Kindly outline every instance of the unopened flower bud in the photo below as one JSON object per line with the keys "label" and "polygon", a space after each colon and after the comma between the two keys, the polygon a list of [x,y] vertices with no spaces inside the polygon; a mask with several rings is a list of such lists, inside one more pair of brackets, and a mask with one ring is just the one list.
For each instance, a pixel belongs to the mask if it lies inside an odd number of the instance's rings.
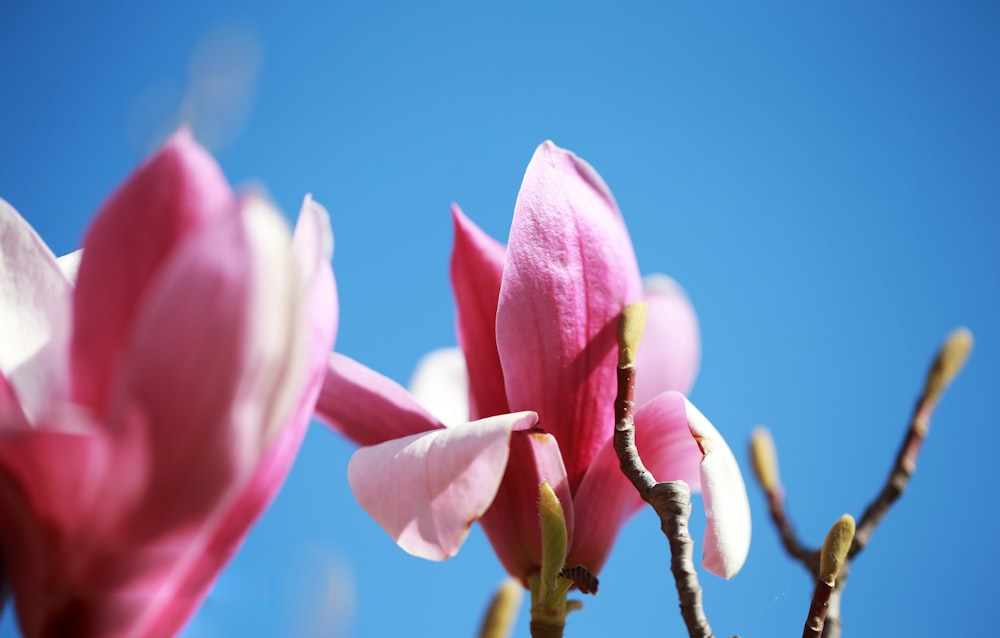
{"label": "unopened flower bud", "polygon": [[953,331],[944,342],[927,376],[924,392],[924,400],[933,403],[937,402],[941,394],[948,386],[964,365],[971,351],[973,343],[972,332],[963,326]]}
{"label": "unopened flower bud", "polygon": [[618,334],[619,356],[618,366],[630,365],[634,363],[638,347],[645,328],[647,309],[645,302],[640,301],[627,305],[624,309],[620,318]]}
{"label": "unopened flower bud", "polygon": [[819,578],[831,586],[835,581],[845,562],[847,554],[852,544],[855,532],[855,520],[850,514],[844,514],[831,528],[823,544],[820,556],[820,565]]}
{"label": "unopened flower bud", "polygon": [[771,434],[765,426],[758,426],[751,434],[751,456],[753,471],[758,481],[766,492],[772,493],[780,489],[780,481],[776,449]]}

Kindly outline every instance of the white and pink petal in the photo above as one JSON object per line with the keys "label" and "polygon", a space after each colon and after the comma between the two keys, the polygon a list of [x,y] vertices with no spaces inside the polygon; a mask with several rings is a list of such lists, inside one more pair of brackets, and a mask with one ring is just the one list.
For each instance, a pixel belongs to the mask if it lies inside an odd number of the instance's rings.
{"label": "white and pink petal", "polygon": [[691,434],[695,437],[703,453],[703,458],[700,465],[701,487],[707,522],[704,538],[704,553],[702,565],[712,573],[727,579],[735,575],[742,567],[748,555],[751,535],[751,517],[745,485],[737,462],[729,446],[711,423],[695,406],[685,399],[685,406]]}
{"label": "white and pink petal", "polygon": [[507,465],[512,431],[533,427],[538,416],[530,411],[493,417],[455,427],[417,434],[361,448],[353,456],[348,467],[349,483],[357,501],[380,526],[409,554],[433,560],[443,560],[454,555],[464,541],[472,524],[481,517],[493,501]]}
{"label": "white and pink petal", "polygon": [[17,398],[21,410],[29,422],[34,422],[51,405],[66,398],[69,390],[69,380],[66,368],[71,321],[72,286],[60,269],[55,256],[30,225],[5,201],[0,198],[0,336],[0,370],[6,378],[9,392]]}

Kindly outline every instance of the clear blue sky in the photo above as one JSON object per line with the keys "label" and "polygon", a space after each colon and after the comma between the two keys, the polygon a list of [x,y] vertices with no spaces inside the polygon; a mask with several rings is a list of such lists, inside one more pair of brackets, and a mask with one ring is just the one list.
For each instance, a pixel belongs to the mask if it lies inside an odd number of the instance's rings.
{"label": "clear blue sky", "polygon": [[[548,138],[586,158],[604,176],[622,206],[643,272],[668,272],[687,288],[701,319],[704,361],[691,398],[727,437],[743,462],[750,429],[767,423],[776,437],[792,515],[806,540],[818,543],[840,513],[859,514],[884,480],[932,353],[951,328],[967,324],[977,337],[973,357],[939,409],[914,480],[854,566],[843,604],[847,636],[981,634],[994,605],[997,515],[994,488],[1000,433],[996,420],[1000,318],[1000,10],[994,2],[773,2],[706,6],[690,2],[382,3],[172,3],[48,3],[2,0],[0,12],[0,191],[60,254],[73,250],[95,209],[174,124],[187,119],[236,185],[263,185],[290,217],[308,191],[330,209],[336,235],[335,266],[342,308],[337,349],[404,383],[422,352],[454,343],[452,301],[448,278],[452,201],[498,239],[505,240],[522,173],[536,145]],[[472,635],[502,571],[478,527],[458,557],[440,565],[405,556],[354,502],[344,475],[352,446],[315,423],[285,488],[185,632],[187,636],[309,636]],[[616,635],[626,622],[637,637],[683,633],[658,522],[645,512],[627,525],[602,575],[601,593],[570,619],[567,637]],[[707,613],[718,635],[797,635],[807,612],[810,582],[781,552],[758,490],[750,485],[755,535],[747,566],[731,583],[703,574]],[[0,634],[14,635],[8,611]],[[515,635],[528,636],[524,613]]]}

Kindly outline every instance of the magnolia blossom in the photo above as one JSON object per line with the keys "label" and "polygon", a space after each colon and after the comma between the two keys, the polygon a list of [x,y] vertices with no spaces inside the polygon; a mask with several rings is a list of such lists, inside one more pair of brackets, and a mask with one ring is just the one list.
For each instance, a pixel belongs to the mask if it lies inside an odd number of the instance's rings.
{"label": "magnolia blossom", "polygon": [[259,196],[235,197],[215,161],[181,130],[107,201],[86,235],[75,283],[28,224],[5,202],[0,202],[0,541],[21,627],[26,636],[173,636],[201,602],[218,573],[281,485],[299,447],[320,387],[338,321],[332,268],[332,237],[326,212],[307,197],[293,238],[277,212]]}
{"label": "magnolia blossom", "polygon": [[[539,485],[546,480],[561,501],[569,538],[566,566],[582,565],[595,574],[603,566],[621,524],[642,505],[638,494],[620,471],[612,444],[619,316],[625,305],[646,298],[650,310],[648,335],[638,354],[636,431],[638,449],[658,480],[682,479],[703,492],[708,521],[703,565],[728,579],[741,568],[749,547],[750,517],[745,488],[734,456],[715,428],[678,390],[689,390],[698,363],[697,322],[683,292],[670,279],[651,279],[644,293],[630,239],[613,196],[594,169],[574,155],[547,141],[536,150],[519,192],[507,248],[487,236],[456,208],[452,277],[458,309],[458,339],[467,368],[468,407],[459,401],[458,413],[467,411],[473,422],[446,428],[401,387],[341,355],[333,355],[317,406],[318,414],[362,447],[350,461],[348,479],[359,502],[405,551],[436,560],[455,554],[472,522],[479,519],[505,569],[523,582],[540,567]],[[432,366],[449,378],[439,381],[445,396],[462,378],[461,367],[445,353]]]}

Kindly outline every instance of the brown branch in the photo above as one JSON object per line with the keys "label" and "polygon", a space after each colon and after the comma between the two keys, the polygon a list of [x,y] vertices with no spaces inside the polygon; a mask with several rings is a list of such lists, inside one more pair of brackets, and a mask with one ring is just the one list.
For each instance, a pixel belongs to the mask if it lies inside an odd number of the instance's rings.
{"label": "brown branch", "polygon": [[807,620],[802,634],[803,638],[820,638],[823,632],[828,610],[829,602],[834,590],[834,586],[817,578]]}
{"label": "brown branch", "polygon": [[815,574],[818,568],[819,555],[818,550],[808,549],[799,539],[790,521],[785,508],[783,491],[778,490],[768,493],[769,514],[778,531],[782,543],[787,553],[801,563],[811,575]]}
{"label": "brown branch", "polygon": [[684,481],[658,483],[642,462],[635,445],[634,410],[634,391],[635,367],[630,363],[618,365],[618,394],[615,401],[615,430],[613,443],[623,472],[636,488],[643,500],[650,504],[660,518],[661,528],[668,540],[671,550],[671,568],[678,592],[681,613],[691,638],[712,638],[713,634],[702,606],[702,593],[694,566],[693,555],[693,542],[688,531],[688,522],[691,510],[690,489]]}
{"label": "brown branch", "polygon": [[929,429],[930,419],[934,406],[921,397],[915,409],[909,425],[887,480],[877,497],[868,505],[861,517],[853,546],[849,555],[852,558],[862,551],[869,541],[872,533],[889,509],[902,494],[915,470],[918,456]]}

